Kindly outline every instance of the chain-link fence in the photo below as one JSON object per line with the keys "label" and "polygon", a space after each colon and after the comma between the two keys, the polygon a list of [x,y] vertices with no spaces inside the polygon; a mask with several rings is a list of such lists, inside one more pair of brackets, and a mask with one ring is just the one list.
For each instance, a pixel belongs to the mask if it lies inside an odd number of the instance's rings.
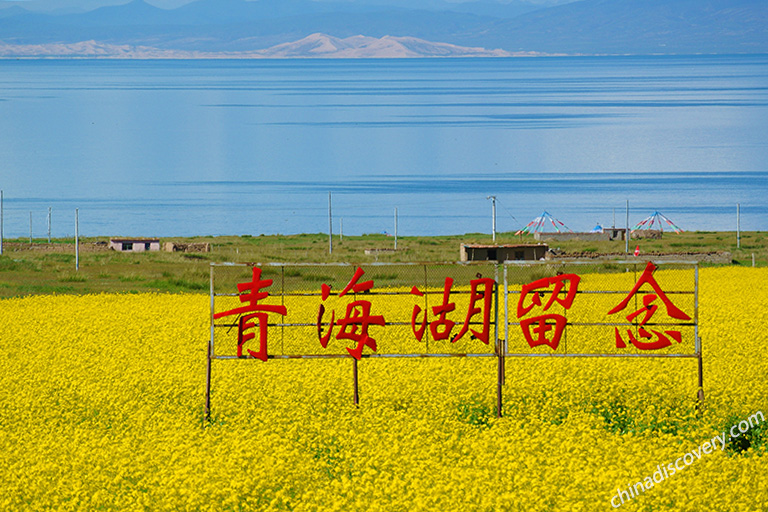
{"label": "chain-link fence", "polygon": [[527,262],[523,264],[506,263],[504,268],[505,307],[504,346],[506,355],[530,355],[693,356],[698,352],[698,273],[696,264],[687,262],[658,264],[631,261],[627,262]]}
{"label": "chain-link fence", "polygon": [[248,357],[262,348],[259,341],[265,340],[268,358],[299,357],[335,357],[352,355],[356,357],[494,355],[497,339],[498,312],[497,287],[499,267],[494,264],[374,264],[359,266],[336,264],[316,265],[288,264],[280,265],[214,264],[211,268],[212,345],[214,358]]}
{"label": "chain-link fence", "polygon": [[696,354],[698,270],[692,262],[655,264],[632,262],[508,262],[500,264],[374,264],[358,267],[350,265],[270,264],[215,264],[211,267],[212,337],[215,358],[247,357],[252,344],[264,341],[268,357],[334,357],[350,355],[349,349],[360,356],[493,355],[499,337],[506,355],[691,355]]}

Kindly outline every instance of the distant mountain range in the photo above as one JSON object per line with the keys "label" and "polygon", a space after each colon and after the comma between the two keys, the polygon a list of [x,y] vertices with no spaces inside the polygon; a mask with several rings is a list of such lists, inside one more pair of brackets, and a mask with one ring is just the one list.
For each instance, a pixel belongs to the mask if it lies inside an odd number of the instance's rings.
{"label": "distant mountain range", "polygon": [[451,3],[440,0],[423,0],[418,9],[407,6],[409,2],[392,0],[350,2],[302,0],[195,0],[167,10],[139,0],[79,12],[75,6],[95,6],[95,0],[61,0],[62,10],[41,9],[51,0],[31,0],[34,11],[21,8],[26,2],[0,1],[0,56],[113,56],[145,58],[180,58],[249,56],[281,58],[306,57],[506,56],[512,54],[597,54],[768,53],[768,0],[515,0],[505,3],[490,1]]}
{"label": "distant mountain range", "polygon": [[493,50],[465,47],[443,43],[435,43],[412,37],[391,37],[373,38],[360,35],[342,39],[318,33],[306,37],[294,42],[284,43],[262,50],[238,52],[212,52],[181,50],[159,49],[155,47],[108,44],[91,41],[64,44],[58,43],[50,43],[38,45],[11,45],[0,43],[0,58],[48,58],[61,57],[143,59],[175,59],[218,58],[260,59],[273,58],[412,58],[435,57],[507,57],[513,55],[502,50]]}
{"label": "distant mountain range", "polygon": [[498,57],[511,56],[508,52],[501,50],[486,50],[482,48],[472,48],[442,43],[435,43],[412,37],[401,37],[385,36],[381,38],[374,38],[359,35],[341,39],[323,34],[313,34],[298,41],[280,44],[257,53],[263,57],[280,58],[309,57],[332,58],[390,58],[413,57]]}

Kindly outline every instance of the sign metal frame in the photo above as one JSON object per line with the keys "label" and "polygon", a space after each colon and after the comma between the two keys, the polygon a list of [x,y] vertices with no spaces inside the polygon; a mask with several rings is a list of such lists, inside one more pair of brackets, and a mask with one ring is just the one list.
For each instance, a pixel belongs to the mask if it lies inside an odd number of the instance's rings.
{"label": "sign metal frame", "polygon": [[[554,358],[581,358],[588,357],[611,358],[672,358],[697,360],[698,385],[697,398],[701,409],[704,400],[702,343],[699,334],[699,267],[697,261],[650,261],[661,268],[671,265],[693,268],[693,291],[671,291],[667,293],[693,295],[693,318],[688,323],[655,323],[661,325],[693,327],[695,348],[693,353],[548,353],[536,352],[526,353],[509,351],[510,327],[520,326],[520,321],[510,322],[510,301],[519,301],[520,291],[510,290],[508,275],[510,269],[529,268],[540,266],[580,266],[606,263],[636,267],[643,260],[627,260],[604,262],[574,260],[557,262],[507,261],[494,263],[494,284],[492,294],[492,305],[493,351],[456,353],[361,353],[361,359],[391,358],[471,357],[495,357],[497,361],[496,405],[498,418],[502,416],[503,401],[502,396],[507,358],[545,357]],[[211,417],[212,360],[251,359],[256,358],[215,354],[215,333],[217,328],[234,325],[217,324],[214,318],[217,296],[238,297],[239,293],[216,293],[215,288],[215,268],[220,267],[256,267],[260,268],[279,267],[340,267],[355,268],[351,263],[308,264],[304,263],[221,263],[211,262],[210,267],[210,335],[207,348],[206,383],[204,416],[209,422]],[[353,398],[355,405],[359,405],[359,390],[358,359],[347,354],[268,354],[267,359],[327,359],[350,358],[353,363]],[[366,263],[364,267],[422,266],[427,273],[427,266],[446,266],[465,267],[478,265],[471,262],[443,263]],[[637,326],[637,322],[568,323],[569,328],[585,326],[628,327]],[[501,328],[499,314],[500,285],[503,285],[504,339],[500,338]],[[277,322],[268,325],[288,328],[313,326],[316,324]],[[596,293],[627,294],[626,290],[578,291],[574,293]],[[409,292],[379,292],[373,295],[407,295]],[[388,323],[386,325],[405,325],[404,321]],[[309,296],[320,295],[317,293],[302,293],[297,295]],[[503,276],[503,283],[499,282],[500,269]],[[279,295],[286,295],[283,287]],[[457,291],[453,293],[469,293]],[[424,292],[434,294],[439,292]]]}

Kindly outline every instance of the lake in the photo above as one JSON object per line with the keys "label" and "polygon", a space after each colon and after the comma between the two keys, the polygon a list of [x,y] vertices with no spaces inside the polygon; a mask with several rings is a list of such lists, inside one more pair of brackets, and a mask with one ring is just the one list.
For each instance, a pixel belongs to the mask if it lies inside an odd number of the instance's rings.
{"label": "lake", "polygon": [[28,237],[31,215],[33,236],[44,239],[50,206],[54,238],[74,234],[74,208],[78,208],[83,236],[169,236],[327,232],[330,192],[334,232],[348,234],[393,232],[396,208],[400,236],[491,232],[491,196],[497,196],[497,231],[515,231],[546,210],[574,231],[588,231],[597,224],[624,226],[628,200],[632,225],[658,210],[686,230],[736,230],[736,204],[741,203],[741,229],[768,231],[768,55],[743,56],[554,57],[485,59],[117,61],[113,60],[58,60],[0,61],[0,187],[4,192],[4,236]]}

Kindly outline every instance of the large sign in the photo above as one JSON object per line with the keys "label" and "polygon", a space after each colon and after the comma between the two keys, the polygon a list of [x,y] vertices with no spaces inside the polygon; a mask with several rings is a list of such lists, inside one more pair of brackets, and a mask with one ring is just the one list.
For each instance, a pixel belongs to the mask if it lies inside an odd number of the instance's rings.
{"label": "large sign", "polygon": [[501,388],[506,358],[531,356],[672,357],[702,358],[698,330],[698,269],[695,263],[658,263],[633,261],[604,263],[584,262],[559,263],[449,264],[313,265],[265,264],[211,264],[211,316],[205,413],[210,414],[211,361],[219,359],[248,359],[266,362],[271,359],[348,357],[354,361],[355,395],[357,402],[357,362],[368,357],[495,357],[499,360],[498,411],[501,415]]}

